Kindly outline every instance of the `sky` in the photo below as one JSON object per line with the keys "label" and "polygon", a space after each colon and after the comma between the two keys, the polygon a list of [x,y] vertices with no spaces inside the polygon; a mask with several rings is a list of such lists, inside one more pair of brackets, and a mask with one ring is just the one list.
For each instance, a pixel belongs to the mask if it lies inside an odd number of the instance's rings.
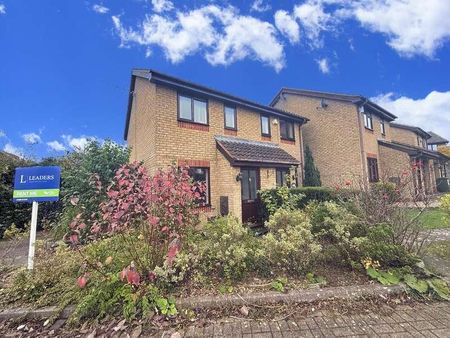
{"label": "sky", "polygon": [[24,156],[38,158],[61,155],[68,151],[82,148],[90,137],[100,140],[111,139],[122,144],[131,70],[135,68],[150,68],[265,104],[269,103],[281,86],[362,95],[370,98],[399,117],[396,122],[419,126],[450,139],[450,2],[446,0],[304,0],[282,1],[268,0],[232,1],[106,0],[100,1],[74,0],[56,1],[0,0],[0,149]]}

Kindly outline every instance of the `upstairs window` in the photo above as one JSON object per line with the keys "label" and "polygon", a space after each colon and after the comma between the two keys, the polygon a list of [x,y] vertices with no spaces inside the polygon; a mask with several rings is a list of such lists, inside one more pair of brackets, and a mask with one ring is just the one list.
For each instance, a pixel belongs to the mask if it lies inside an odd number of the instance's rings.
{"label": "upstairs window", "polygon": [[208,111],[207,102],[208,101],[183,95],[178,95],[178,119],[181,120],[208,125]]}
{"label": "upstairs window", "polygon": [[198,206],[206,206],[210,205],[210,197],[209,193],[210,189],[209,172],[209,168],[195,167],[190,167],[188,171],[189,175],[192,179],[194,183],[200,183],[204,184],[206,190],[202,191],[198,191],[200,195],[200,197],[196,200]]}
{"label": "upstairs window", "polygon": [[284,120],[280,120],[280,134],[282,139],[294,141],[295,140],[294,129],[294,124],[291,122],[286,121]]}
{"label": "upstairs window", "polygon": [[271,136],[270,123],[270,119],[268,116],[262,115],[261,116],[261,132],[262,136],[270,137]]}
{"label": "upstairs window", "polygon": [[225,106],[224,109],[224,119],[225,127],[226,129],[237,130],[237,117],[236,108],[227,106]]}
{"label": "upstairs window", "polygon": [[368,170],[369,178],[369,182],[373,183],[374,182],[378,182],[379,180],[378,168],[377,159],[375,158],[367,158],[368,164]]}
{"label": "upstairs window", "polygon": [[380,120],[380,126],[381,134],[384,135],[386,134],[385,124],[384,120]]}
{"label": "upstairs window", "polygon": [[364,124],[365,128],[372,130],[373,130],[373,119],[371,114],[366,112],[363,113],[364,120]]}

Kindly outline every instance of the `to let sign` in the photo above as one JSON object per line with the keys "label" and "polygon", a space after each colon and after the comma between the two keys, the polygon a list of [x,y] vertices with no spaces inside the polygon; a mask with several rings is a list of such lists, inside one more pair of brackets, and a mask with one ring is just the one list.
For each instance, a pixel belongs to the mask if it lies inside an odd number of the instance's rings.
{"label": "to let sign", "polygon": [[55,166],[39,167],[24,167],[16,168],[14,184],[13,198],[13,202],[39,202],[58,201],[59,199],[60,185],[60,167]]}

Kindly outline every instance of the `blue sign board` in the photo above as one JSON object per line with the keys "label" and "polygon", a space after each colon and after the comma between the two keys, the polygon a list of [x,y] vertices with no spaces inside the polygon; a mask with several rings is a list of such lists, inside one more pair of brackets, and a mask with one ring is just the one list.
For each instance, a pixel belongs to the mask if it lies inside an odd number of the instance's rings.
{"label": "blue sign board", "polygon": [[37,201],[35,202],[58,201],[59,199],[60,185],[60,167],[56,166],[52,166],[42,167],[36,166],[34,167],[22,167],[16,168],[14,183],[13,202],[30,202]]}

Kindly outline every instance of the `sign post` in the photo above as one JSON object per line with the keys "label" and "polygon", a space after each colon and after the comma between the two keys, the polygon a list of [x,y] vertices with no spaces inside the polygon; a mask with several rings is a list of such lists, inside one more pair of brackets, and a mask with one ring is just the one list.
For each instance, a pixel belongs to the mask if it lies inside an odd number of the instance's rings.
{"label": "sign post", "polygon": [[54,166],[49,166],[47,167],[20,167],[16,168],[14,183],[13,200],[14,203],[32,203],[32,211],[29,248],[28,261],[28,270],[32,270],[34,266],[34,261],[36,234],[37,226],[38,206],[38,202],[50,202],[59,200],[60,176],[60,167]]}

